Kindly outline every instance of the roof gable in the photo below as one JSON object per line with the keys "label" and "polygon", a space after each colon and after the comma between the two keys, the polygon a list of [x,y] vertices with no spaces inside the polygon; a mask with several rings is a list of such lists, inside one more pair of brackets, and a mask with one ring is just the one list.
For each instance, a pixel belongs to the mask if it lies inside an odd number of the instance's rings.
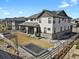
{"label": "roof gable", "polygon": [[64,10],[52,11],[47,10],[43,10],[42,14],[41,12],[39,16],[39,17],[42,16],[53,16],[62,17],[60,16],[68,17]]}
{"label": "roof gable", "polygon": [[58,14],[56,15],[64,16],[68,17],[64,10],[59,11],[55,12]]}
{"label": "roof gable", "polygon": [[46,12],[42,14],[41,17],[49,17],[50,15]]}
{"label": "roof gable", "polygon": [[52,11],[47,10],[43,10],[41,13],[35,14],[27,18],[33,18],[46,17],[50,17],[48,16],[52,17],[55,16],[56,17],[60,17],[64,18],[62,17],[69,18],[70,18],[65,12],[64,10]]}
{"label": "roof gable", "polygon": [[45,10],[43,11],[42,11],[40,15],[37,17],[49,17],[53,15],[49,12]]}

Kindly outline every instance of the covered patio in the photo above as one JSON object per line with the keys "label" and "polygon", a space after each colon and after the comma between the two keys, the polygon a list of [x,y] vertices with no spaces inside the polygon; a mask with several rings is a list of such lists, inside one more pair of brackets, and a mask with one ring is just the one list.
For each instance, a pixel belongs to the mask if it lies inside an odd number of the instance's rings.
{"label": "covered patio", "polygon": [[35,36],[40,36],[41,30],[39,24],[36,22],[25,22],[19,25],[19,29],[22,33],[23,32],[27,34],[31,34]]}

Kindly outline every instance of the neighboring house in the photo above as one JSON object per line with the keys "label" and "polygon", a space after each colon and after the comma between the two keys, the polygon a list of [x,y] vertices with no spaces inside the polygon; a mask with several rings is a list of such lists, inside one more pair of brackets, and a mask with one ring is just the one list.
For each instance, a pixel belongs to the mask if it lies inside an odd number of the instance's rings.
{"label": "neighboring house", "polygon": [[71,20],[71,21],[73,28],[76,28],[76,21],[75,20]]}
{"label": "neighboring house", "polygon": [[19,25],[20,30],[28,34],[32,34],[32,35],[44,37],[50,39],[58,39],[56,38],[60,39],[65,33],[70,32],[72,31],[72,27],[70,21],[71,23],[71,18],[66,14],[64,10],[55,11],[43,10],[41,13],[35,14],[29,17],[28,16],[26,22],[23,23]]}
{"label": "neighboring house", "polygon": [[21,23],[25,22],[26,18],[22,17],[17,17],[13,18],[5,18],[3,21],[3,23],[5,23],[7,29],[10,30],[19,30],[19,26],[17,26]]}
{"label": "neighboring house", "polygon": [[77,19],[73,19],[71,22],[73,26],[73,28],[79,27],[79,18],[75,18]]}

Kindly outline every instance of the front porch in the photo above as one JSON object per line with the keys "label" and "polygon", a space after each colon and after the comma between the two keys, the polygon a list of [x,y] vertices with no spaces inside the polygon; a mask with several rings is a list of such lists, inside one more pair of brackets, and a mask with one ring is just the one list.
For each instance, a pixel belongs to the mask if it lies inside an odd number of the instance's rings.
{"label": "front porch", "polygon": [[39,37],[41,32],[40,27],[38,23],[27,22],[27,24],[22,23],[24,24],[20,24],[19,29],[20,31],[26,33],[26,34],[30,34],[36,36],[38,36]]}

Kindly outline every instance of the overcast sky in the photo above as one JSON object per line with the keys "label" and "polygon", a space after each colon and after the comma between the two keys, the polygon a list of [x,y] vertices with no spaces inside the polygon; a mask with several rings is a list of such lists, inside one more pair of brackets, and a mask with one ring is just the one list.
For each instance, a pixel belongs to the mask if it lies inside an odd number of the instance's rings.
{"label": "overcast sky", "polygon": [[74,18],[75,18],[79,17],[79,0],[0,0],[0,18],[13,17],[24,17],[22,16],[27,17],[33,14],[41,12],[43,9],[52,10],[60,10],[64,9],[68,15]]}

